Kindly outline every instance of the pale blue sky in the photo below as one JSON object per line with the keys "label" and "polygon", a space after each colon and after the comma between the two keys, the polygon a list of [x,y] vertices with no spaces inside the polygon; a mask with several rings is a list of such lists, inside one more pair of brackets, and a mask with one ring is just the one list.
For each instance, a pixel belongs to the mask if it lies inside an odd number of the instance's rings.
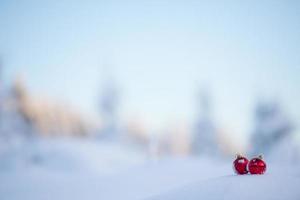
{"label": "pale blue sky", "polygon": [[174,1],[168,0],[154,1],[23,1],[1,0],[0,5],[0,54],[3,58],[5,83],[9,84],[18,72],[23,73],[31,90],[37,93],[43,93],[72,104],[87,112],[97,113],[97,99],[106,74],[111,74],[119,85],[122,93],[122,118],[139,117],[154,127],[161,127],[167,122],[181,120],[191,122],[195,114],[197,88],[210,87],[214,105],[214,116],[219,125],[227,131],[240,136],[248,134],[251,129],[253,106],[258,96],[264,96],[280,99],[287,113],[300,125],[300,55],[300,1],[225,1]]}

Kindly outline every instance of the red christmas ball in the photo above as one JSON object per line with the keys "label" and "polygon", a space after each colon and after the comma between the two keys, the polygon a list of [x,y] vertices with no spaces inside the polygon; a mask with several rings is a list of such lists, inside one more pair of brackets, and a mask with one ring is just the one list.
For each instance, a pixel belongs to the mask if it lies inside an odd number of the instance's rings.
{"label": "red christmas ball", "polygon": [[248,169],[251,174],[264,174],[266,170],[266,163],[262,160],[262,156],[259,156],[259,157],[251,159],[248,165]]}
{"label": "red christmas ball", "polygon": [[243,174],[247,174],[248,172],[247,167],[248,163],[248,159],[240,155],[237,155],[237,157],[233,163],[233,166],[235,173],[242,175]]}

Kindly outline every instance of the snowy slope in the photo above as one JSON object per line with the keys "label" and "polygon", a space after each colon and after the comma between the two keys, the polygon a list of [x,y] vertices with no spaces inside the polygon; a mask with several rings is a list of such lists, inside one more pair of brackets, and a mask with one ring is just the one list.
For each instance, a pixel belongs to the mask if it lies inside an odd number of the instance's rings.
{"label": "snowy slope", "polygon": [[205,181],[199,181],[195,183],[187,185],[169,192],[150,198],[152,200],[180,200],[184,199],[193,200],[204,199],[209,200],[224,199],[232,200],[230,199],[257,200],[261,199],[268,200],[266,199],[273,200],[280,199],[295,200],[300,199],[300,175],[295,176],[280,174],[282,175],[271,174],[267,174],[262,176],[258,175],[253,176],[251,175],[240,176],[232,175],[220,177],[209,179]]}
{"label": "snowy slope", "polygon": [[268,169],[267,174],[260,176],[253,176],[249,175],[239,176],[233,174],[231,161],[216,161],[206,158],[167,158],[157,161],[153,161],[125,147],[110,143],[96,143],[92,141],[37,141],[33,144],[19,147],[0,156],[0,199],[11,200],[45,200],[49,199],[62,200],[70,199],[75,200],[79,199],[116,200],[130,200],[147,199],[151,200],[170,199],[244,199],[248,200],[259,199],[300,199],[300,170],[299,166],[282,166],[268,162]]}
{"label": "snowy slope", "polygon": [[47,172],[45,173],[62,173],[74,171],[75,172],[87,172],[97,174],[108,174],[141,163],[145,160],[145,155],[139,153],[123,145],[123,146],[117,143],[96,141],[88,139],[72,139],[68,138],[62,139],[46,139],[34,138],[34,140],[24,140],[18,144],[10,147],[4,151],[0,152],[0,172],[11,171],[23,171],[42,170]]}
{"label": "snowy slope", "polygon": [[[61,173],[57,172],[53,172],[35,169],[20,171],[8,171],[5,173],[0,173],[0,199],[28,199],[32,200],[37,199],[121,199],[125,200],[138,199],[144,199],[196,181],[205,179],[210,177],[211,175],[207,173],[199,173],[199,167],[208,168],[211,164],[206,162],[182,159],[171,159],[169,160],[154,162],[149,161],[145,163],[129,169],[112,174],[102,175],[96,174],[90,171],[73,171]],[[221,168],[215,172],[221,176],[224,172],[224,168]]]}

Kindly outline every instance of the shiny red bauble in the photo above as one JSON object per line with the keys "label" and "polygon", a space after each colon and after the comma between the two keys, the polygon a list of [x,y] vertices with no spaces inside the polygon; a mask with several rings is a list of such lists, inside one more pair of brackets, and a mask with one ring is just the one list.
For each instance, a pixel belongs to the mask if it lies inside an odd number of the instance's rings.
{"label": "shiny red bauble", "polygon": [[249,162],[248,167],[249,172],[252,174],[264,174],[266,170],[266,163],[262,160],[262,156],[259,156],[259,157],[251,159]]}
{"label": "shiny red bauble", "polygon": [[248,172],[247,167],[248,163],[248,159],[240,155],[237,155],[237,157],[233,163],[233,167],[235,172],[238,174],[242,175],[243,174],[247,174]]}

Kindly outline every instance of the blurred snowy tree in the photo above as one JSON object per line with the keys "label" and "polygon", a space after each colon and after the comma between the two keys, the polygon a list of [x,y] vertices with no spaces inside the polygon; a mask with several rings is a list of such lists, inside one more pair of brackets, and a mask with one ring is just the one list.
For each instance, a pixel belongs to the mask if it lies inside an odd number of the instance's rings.
{"label": "blurred snowy tree", "polygon": [[[12,88],[8,88],[4,87],[3,80],[1,76],[0,80],[0,152],[1,154],[6,152],[10,149],[17,149],[22,148],[28,139],[32,132],[32,124],[27,121],[24,117],[20,111],[17,87],[16,83]],[[3,70],[3,65],[1,69]],[[2,70],[0,76],[2,75]]]}
{"label": "blurred snowy tree", "polygon": [[103,128],[101,133],[101,137],[109,138],[112,139],[116,139],[119,135],[119,121],[118,117],[119,99],[119,91],[115,83],[115,82],[110,79],[105,82],[102,91],[100,99],[100,108],[101,114],[103,121]]}
{"label": "blurred snowy tree", "polygon": [[212,112],[211,103],[211,99],[209,94],[207,90],[201,90],[199,96],[197,100],[199,106],[198,110],[200,111],[198,115],[194,130],[193,129],[192,142],[192,153],[195,154],[200,154],[217,155],[219,151],[219,147],[218,147],[216,130],[215,125],[212,119],[211,112]]}
{"label": "blurred snowy tree", "polygon": [[283,157],[289,155],[282,155],[288,153],[287,149],[292,149],[292,134],[291,136],[293,126],[291,122],[282,110],[280,106],[277,102],[273,101],[259,101],[255,108],[255,125],[254,132],[252,136],[251,144],[252,146],[251,150],[252,154],[257,154],[261,153],[271,155],[275,152],[278,152],[279,146],[282,150],[282,145],[286,146],[286,150],[281,151],[280,155],[274,155],[274,157]]}
{"label": "blurred snowy tree", "polygon": [[4,113],[3,124],[5,125],[5,129],[10,136],[17,135],[17,137],[28,137],[33,135],[34,131],[33,123],[29,117],[25,115],[23,111],[21,106],[27,93],[24,83],[21,77],[17,78],[12,88],[7,91],[3,100],[4,100]]}

